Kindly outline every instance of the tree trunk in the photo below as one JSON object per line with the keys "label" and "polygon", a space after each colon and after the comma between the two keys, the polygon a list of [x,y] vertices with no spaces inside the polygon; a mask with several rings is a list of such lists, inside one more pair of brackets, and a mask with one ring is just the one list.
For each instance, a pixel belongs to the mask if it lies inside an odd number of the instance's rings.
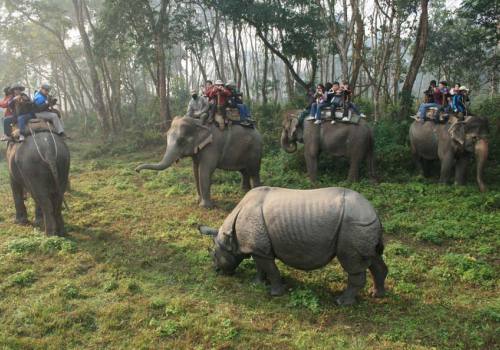
{"label": "tree trunk", "polygon": [[421,13],[417,33],[414,52],[402,89],[401,104],[401,113],[400,117],[403,118],[407,117],[410,113],[412,106],[412,89],[420,67],[423,60],[427,44],[428,34],[428,6],[429,0],[421,0]]}
{"label": "tree trunk", "polygon": [[264,105],[268,103],[267,91],[267,87],[269,59],[269,55],[267,47],[265,47],[264,52],[264,63],[262,79],[261,85],[262,91],[261,89],[262,97],[262,102]]}
{"label": "tree trunk", "polygon": [[83,13],[83,0],[73,0],[73,5],[75,10],[78,28],[84,49],[84,53],[89,70],[92,87],[93,96],[95,100],[95,107],[99,121],[101,125],[103,134],[105,137],[109,136],[110,128],[108,117],[106,113],[106,108],[104,102],[101,85],[96,67],[97,67],[97,63],[94,57],[91,43],[85,28]]}

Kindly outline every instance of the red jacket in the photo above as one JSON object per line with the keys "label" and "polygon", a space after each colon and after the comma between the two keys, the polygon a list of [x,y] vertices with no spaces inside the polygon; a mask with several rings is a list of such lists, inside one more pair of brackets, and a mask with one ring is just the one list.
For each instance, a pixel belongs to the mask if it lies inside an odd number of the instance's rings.
{"label": "red jacket", "polygon": [[10,96],[5,96],[0,102],[0,108],[5,108],[4,117],[9,117],[13,115],[13,113],[9,107],[9,103],[12,97]]}
{"label": "red jacket", "polygon": [[225,106],[228,102],[229,98],[232,94],[230,90],[226,89],[225,87],[221,87],[213,86],[207,92],[207,96],[210,100],[214,100],[217,104],[221,106]]}

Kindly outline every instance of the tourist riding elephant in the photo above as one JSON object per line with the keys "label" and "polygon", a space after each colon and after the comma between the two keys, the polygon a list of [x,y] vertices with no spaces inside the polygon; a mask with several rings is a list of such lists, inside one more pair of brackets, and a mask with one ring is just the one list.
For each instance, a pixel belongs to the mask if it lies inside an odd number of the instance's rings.
{"label": "tourist riding elephant", "polygon": [[22,143],[9,142],[7,149],[7,159],[11,185],[16,212],[16,222],[22,224],[28,224],[26,208],[24,202],[24,191],[29,192],[36,203],[35,217],[35,224],[44,224],[46,235],[64,235],[64,222],[62,214],[62,208],[64,200],[64,194],[67,188],[70,163],[70,153],[68,147],[59,135],[45,131],[38,131],[32,135],[28,135]]}
{"label": "tourist riding elephant", "polygon": [[435,160],[440,160],[441,164],[440,183],[447,183],[450,178],[454,166],[455,168],[455,183],[459,185],[464,185],[466,180],[467,166],[470,158],[474,155],[476,159],[476,177],[480,191],[484,192],[486,189],[483,178],[484,167],[488,156],[488,136],[489,128],[487,119],[483,117],[473,116],[469,116],[463,121],[458,121],[453,117],[445,124],[437,124],[431,121],[422,122],[416,121],[412,123],[409,132],[412,154],[417,165],[426,177],[428,174],[428,161]]}
{"label": "tourist riding elephant", "polygon": [[215,245],[213,256],[216,270],[225,274],[232,274],[244,258],[252,257],[256,261],[257,273],[257,280],[261,282],[269,281],[271,285],[271,295],[282,295],[285,291],[279,271],[275,263],[275,257],[290,266],[302,270],[311,270],[321,268],[337,257],[344,270],[348,273],[348,287],[337,300],[338,304],[343,305],[354,304],[357,293],[364,287],[366,280],[366,270],[370,269],[374,282],[374,296],[381,297],[385,292],[384,283],[388,270],[382,258],[383,248],[382,227],[376,212],[368,200],[358,193],[349,189],[332,187],[312,190],[296,190],[267,187],[260,187],[247,193],[218,230],[203,226],[199,227],[201,233],[213,236]]}
{"label": "tourist riding elephant", "polygon": [[285,113],[285,115],[282,127],[281,142],[282,148],[289,153],[294,153],[297,149],[297,142],[304,142],[304,153],[308,175],[311,181],[315,182],[317,178],[318,157],[321,152],[325,152],[337,157],[345,157],[349,160],[350,164],[348,175],[348,180],[355,182],[359,180],[359,170],[362,160],[367,160],[368,171],[371,178],[375,178],[374,136],[372,131],[363,120],[358,124],[344,123],[338,122],[334,124],[324,121],[321,125],[317,125],[312,121],[305,120],[302,127],[300,124],[296,113]]}
{"label": "tourist riding elephant", "polygon": [[167,147],[163,158],[158,164],[144,164],[137,167],[135,171],[139,172],[144,169],[163,170],[169,167],[176,161],[185,157],[191,157],[193,161],[193,168],[196,185],[201,207],[210,207],[214,206],[210,197],[211,177],[216,168],[227,170],[238,171],[242,174],[242,188],[246,191],[253,187],[260,186],[260,169],[262,153],[262,142],[260,133],[256,129],[234,125],[223,131],[213,124],[205,125],[199,120],[188,117],[176,117],[173,121],[171,127],[167,133]]}

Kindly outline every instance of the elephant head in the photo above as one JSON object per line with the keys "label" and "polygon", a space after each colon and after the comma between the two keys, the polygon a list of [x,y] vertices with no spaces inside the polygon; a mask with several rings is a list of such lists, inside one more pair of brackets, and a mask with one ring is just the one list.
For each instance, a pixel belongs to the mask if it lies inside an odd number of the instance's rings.
{"label": "elephant head", "polygon": [[216,272],[226,275],[232,275],[244,258],[244,256],[238,252],[236,240],[233,232],[223,232],[219,233],[216,229],[205,226],[199,226],[200,233],[213,237],[214,244],[215,246],[211,253],[213,259]]}
{"label": "elephant head", "polygon": [[282,125],[281,141],[281,145],[284,150],[288,153],[294,153],[297,149],[297,142],[299,138],[299,121],[297,115],[297,113],[292,112],[287,112],[284,117]]}
{"label": "elephant head", "polygon": [[209,128],[203,125],[199,120],[188,117],[175,117],[167,134],[167,147],[162,160],[156,164],[145,164],[138,166],[135,170],[138,172],[144,169],[159,170],[163,170],[169,167],[175,162],[182,158],[192,156],[198,153],[199,151],[212,142],[213,137]]}
{"label": "elephant head", "polygon": [[486,189],[483,178],[484,169],[488,155],[489,148],[488,143],[489,126],[487,118],[475,116],[469,116],[464,121],[455,123],[450,130],[453,139],[458,146],[458,148],[466,152],[474,154],[477,162],[476,176],[479,187],[483,193]]}

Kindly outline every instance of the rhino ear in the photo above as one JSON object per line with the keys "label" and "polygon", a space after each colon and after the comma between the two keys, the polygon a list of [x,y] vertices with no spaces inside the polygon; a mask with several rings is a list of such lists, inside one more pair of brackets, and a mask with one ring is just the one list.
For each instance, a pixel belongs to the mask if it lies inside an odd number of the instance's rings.
{"label": "rhino ear", "polygon": [[233,253],[237,253],[239,249],[238,244],[236,237],[236,223],[241,207],[238,205],[225,220],[220,230],[220,234],[216,237],[219,243],[226,251]]}

